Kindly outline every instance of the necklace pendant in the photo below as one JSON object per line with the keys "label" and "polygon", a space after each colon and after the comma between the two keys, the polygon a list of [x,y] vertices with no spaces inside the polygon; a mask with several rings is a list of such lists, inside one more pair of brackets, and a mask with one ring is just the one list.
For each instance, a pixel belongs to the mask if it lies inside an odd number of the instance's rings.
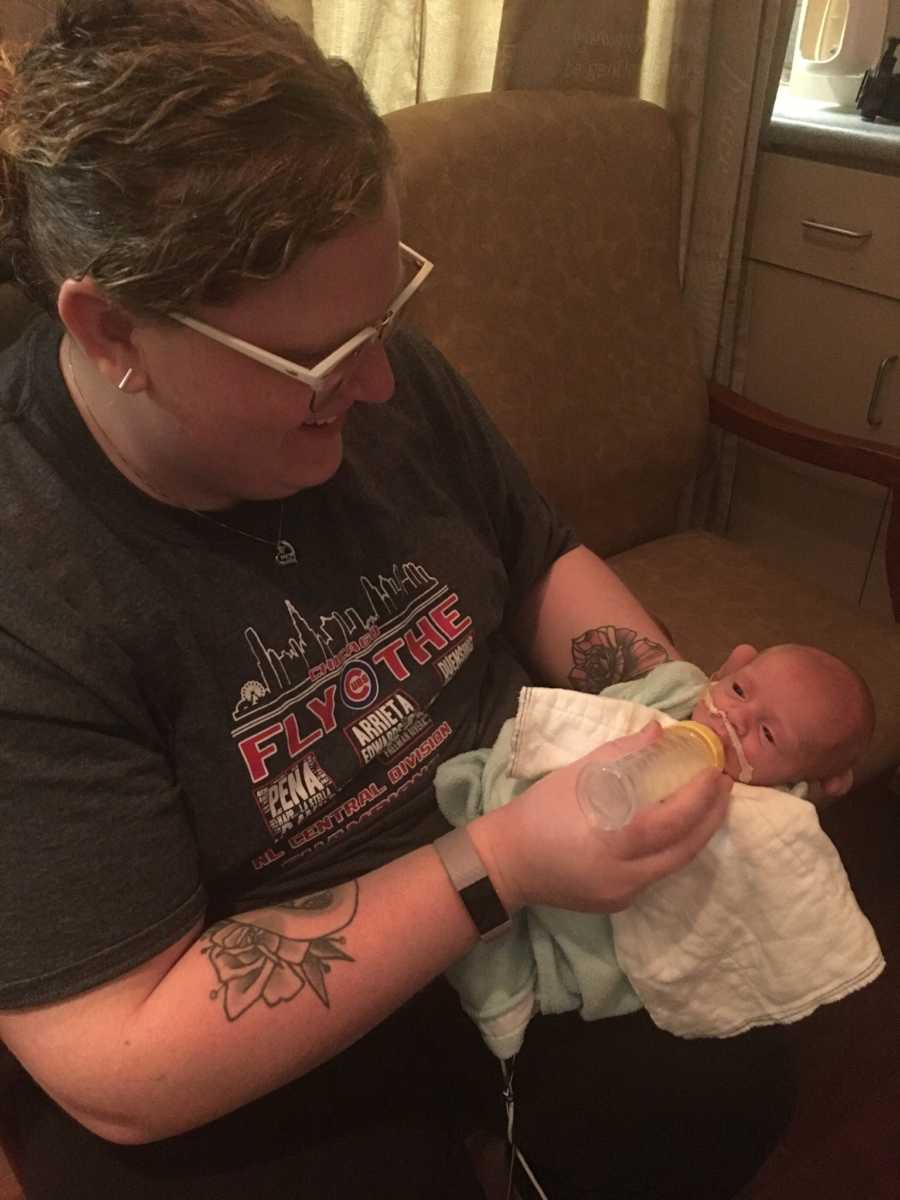
{"label": "necklace pendant", "polygon": [[279,539],[276,544],[275,551],[275,562],[278,566],[283,567],[297,564],[298,561],[296,552],[292,544],[285,539]]}

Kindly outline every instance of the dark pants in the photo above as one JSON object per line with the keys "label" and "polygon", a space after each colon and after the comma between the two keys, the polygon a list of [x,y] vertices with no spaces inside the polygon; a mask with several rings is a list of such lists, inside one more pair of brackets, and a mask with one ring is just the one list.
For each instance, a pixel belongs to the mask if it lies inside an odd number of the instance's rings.
{"label": "dark pants", "polygon": [[[141,1147],[117,1147],[88,1134],[29,1085],[20,1099],[28,1200],[90,1200],[128,1195],[129,1200],[269,1200],[438,1200],[476,1200],[482,1196],[462,1142],[473,1129],[505,1130],[500,1071],[446,985],[439,982],[338,1058],[284,1089],[185,1136]],[[786,1124],[793,1098],[780,1029],[766,1029],[723,1041],[684,1041],[658,1031],[643,1013],[586,1024],[575,1014],[532,1021],[516,1066],[516,1114],[520,1145],[551,1200],[591,1197],[619,1200],[727,1200],[753,1175]]]}

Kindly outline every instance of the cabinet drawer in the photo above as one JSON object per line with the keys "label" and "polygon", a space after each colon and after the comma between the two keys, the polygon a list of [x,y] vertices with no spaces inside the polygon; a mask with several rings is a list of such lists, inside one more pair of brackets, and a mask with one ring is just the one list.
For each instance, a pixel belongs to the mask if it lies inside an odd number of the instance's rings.
{"label": "cabinet drawer", "polygon": [[[900,446],[900,302],[764,264],[748,264],[749,342],[744,390],[748,397],[788,416],[844,434]],[[881,362],[897,354],[897,361],[885,366],[878,402],[872,407],[872,393]],[[881,421],[872,427],[868,417]]]}
{"label": "cabinet drawer", "polygon": [[[749,257],[900,299],[900,177],[881,175],[767,152],[759,157],[757,202]],[[812,221],[869,237],[854,237],[808,229],[802,221]]]}

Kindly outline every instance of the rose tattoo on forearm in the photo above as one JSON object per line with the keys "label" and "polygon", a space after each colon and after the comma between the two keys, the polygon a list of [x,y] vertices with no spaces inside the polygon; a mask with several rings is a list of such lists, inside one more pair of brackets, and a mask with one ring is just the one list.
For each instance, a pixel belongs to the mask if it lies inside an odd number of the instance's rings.
{"label": "rose tattoo on forearm", "polygon": [[571,688],[585,692],[596,693],[613,684],[639,678],[657,666],[670,660],[670,655],[664,646],[638,634],[635,630],[608,625],[589,630],[572,641],[573,668],[568,677]]}

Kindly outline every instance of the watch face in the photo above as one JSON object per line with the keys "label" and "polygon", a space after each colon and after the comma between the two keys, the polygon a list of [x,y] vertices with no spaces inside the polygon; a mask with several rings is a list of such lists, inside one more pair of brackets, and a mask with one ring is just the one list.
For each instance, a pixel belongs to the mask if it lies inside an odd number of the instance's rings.
{"label": "watch face", "polygon": [[461,890],[460,895],[482,939],[499,936],[510,926],[510,918],[499,898],[489,877],[485,873],[481,878]]}

